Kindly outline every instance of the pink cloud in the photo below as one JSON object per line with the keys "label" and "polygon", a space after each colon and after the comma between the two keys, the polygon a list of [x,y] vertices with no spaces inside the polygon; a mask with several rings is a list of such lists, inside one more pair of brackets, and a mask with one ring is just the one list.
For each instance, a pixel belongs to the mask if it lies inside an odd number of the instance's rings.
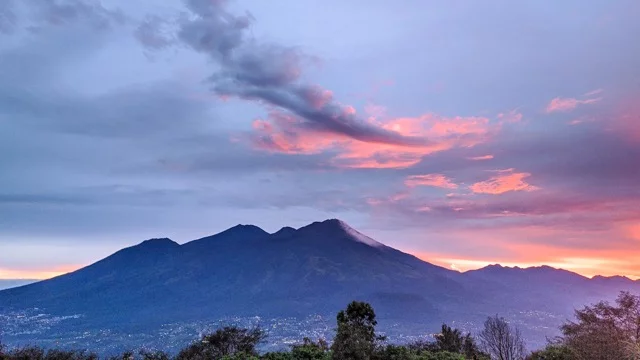
{"label": "pink cloud", "polygon": [[506,113],[500,113],[497,115],[498,119],[504,122],[509,123],[516,123],[521,121],[523,117],[523,115],[516,110],[512,110]]}
{"label": "pink cloud", "polygon": [[498,170],[499,175],[492,177],[487,180],[475,183],[469,187],[472,192],[482,194],[491,194],[496,195],[514,191],[531,191],[538,190],[539,188],[529,184],[524,180],[532,174],[528,173],[520,173],[514,172],[514,169]]}
{"label": "pink cloud", "polygon": [[493,159],[495,157],[492,155],[482,155],[484,156],[467,157],[468,160],[478,161],[487,160]]}
{"label": "pink cloud", "polygon": [[455,189],[459,186],[453,182],[443,174],[427,174],[425,175],[416,175],[410,176],[405,180],[405,184],[407,187],[428,186],[443,188],[448,189]]}
{"label": "pink cloud", "polygon": [[[295,116],[275,111],[270,113],[269,118],[254,121],[253,143],[257,148],[269,151],[293,154],[312,154],[330,151],[334,153],[331,162],[334,166],[346,168],[408,168],[420,162],[423,157],[434,153],[455,148],[471,147],[487,141],[497,129],[486,117],[444,117],[432,114],[411,118],[397,118],[383,121],[371,116],[367,121],[368,125],[402,136],[425,139],[424,145],[420,144],[409,145],[401,144],[372,143],[353,139],[340,134],[314,129],[304,126],[304,122]],[[356,111],[353,107],[347,106],[343,110],[354,115]]]}
{"label": "pink cloud", "polygon": [[579,105],[592,104],[598,102],[603,98],[596,98],[581,100],[573,98],[564,98],[556,97],[550,101],[546,108],[546,113],[559,112],[565,112],[573,110]]}
{"label": "pink cloud", "polygon": [[584,94],[585,97],[590,97],[596,95],[597,95],[603,92],[603,89],[597,89],[592,91],[591,91]]}

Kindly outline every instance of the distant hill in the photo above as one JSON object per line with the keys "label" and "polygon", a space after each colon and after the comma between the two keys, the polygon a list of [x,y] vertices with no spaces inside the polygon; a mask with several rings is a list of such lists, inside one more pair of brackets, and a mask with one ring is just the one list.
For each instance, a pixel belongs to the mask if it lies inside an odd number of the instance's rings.
{"label": "distant hill", "polygon": [[[622,289],[640,291],[640,283],[623,278],[587,278],[564,270],[542,267],[525,269],[496,266],[460,273],[427,263],[413,256],[384,245],[358,232],[342,221],[332,219],[295,229],[286,227],[272,234],[252,225],[238,225],[220,233],[180,245],[169,239],[152,239],[122,250],[89,266],[68,274],[22,287],[0,291],[0,313],[35,307],[58,316],[81,314],[82,320],[61,331],[79,331],[90,328],[114,328],[135,330],[156,328],[163,324],[233,316],[302,317],[312,314],[334,314],[354,298],[372,303],[382,322],[388,324],[419,324],[424,329],[433,329],[443,322],[459,321],[478,324],[488,315],[497,313],[519,318],[523,325],[547,330],[533,333],[543,341],[546,334],[559,322],[570,316],[574,307],[604,298],[612,298]],[[560,317],[549,319],[524,314],[540,311]]]}
{"label": "distant hill", "polygon": [[27,279],[0,279],[0,290],[2,290],[25,285],[36,282],[39,280]]}

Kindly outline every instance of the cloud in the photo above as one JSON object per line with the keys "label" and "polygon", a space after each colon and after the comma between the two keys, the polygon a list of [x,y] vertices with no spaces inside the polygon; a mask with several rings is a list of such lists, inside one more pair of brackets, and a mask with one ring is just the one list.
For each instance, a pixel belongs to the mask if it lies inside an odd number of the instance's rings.
{"label": "cloud", "polygon": [[595,89],[597,90],[590,91],[584,94],[585,97],[591,97],[595,95],[597,95],[603,92],[605,90],[601,89]]}
{"label": "cloud", "polygon": [[428,174],[424,175],[413,175],[406,178],[405,183],[406,187],[428,186],[437,187],[447,189],[457,189],[458,185],[453,182],[443,174]]}
{"label": "cloud", "polygon": [[504,122],[509,123],[517,123],[521,121],[523,117],[522,113],[521,113],[516,110],[511,110],[511,111],[504,113],[499,113],[497,116],[498,119]]}
{"label": "cloud", "polygon": [[[302,67],[306,57],[297,49],[273,44],[260,43],[256,40],[248,37],[248,30],[254,19],[250,14],[236,16],[226,10],[226,1],[188,0],[184,2],[193,15],[189,19],[181,18],[177,38],[194,50],[208,55],[216,64],[216,70],[209,78],[213,91],[220,96],[254,100],[287,112],[300,120],[299,126],[310,131],[329,133],[367,143],[409,147],[436,147],[428,138],[403,133],[363,121],[350,106],[343,105],[334,100],[331,92],[316,85],[305,83],[302,79]],[[159,35],[157,21],[152,19],[140,26],[137,34],[143,45],[152,50],[165,47],[169,42],[166,36]]]}
{"label": "cloud", "polygon": [[489,140],[497,130],[496,126],[491,124],[489,119],[480,117],[444,117],[434,114],[428,114],[414,118],[398,118],[386,120],[369,119],[369,123],[373,126],[410,137],[429,139],[430,145],[410,146],[399,144],[376,144],[357,140],[345,135],[319,129],[310,129],[300,117],[275,111],[270,113],[269,119],[254,121],[254,133],[252,140],[257,149],[292,154],[314,154],[327,151],[332,154],[331,165],[343,168],[407,168],[419,163],[424,156],[455,148],[469,148]]}
{"label": "cloud", "polygon": [[15,25],[16,27],[17,17],[15,13],[15,4],[14,0],[5,0],[0,3],[0,34],[9,34],[13,32]]}
{"label": "cloud", "polygon": [[598,102],[603,98],[594,98],[582,100],[577,99],[573,98],[564,98],[556,97],[550,101],[545,110],[547,113],[560,112],[567,112],[573,110],[580,105],[593,104]]}
{"label": "cloud", "polygon": [[538,190],[538,187],[529,184],[524,180],[532,174],[528,173],[522,173],[514,172],[514,169],[507,169],[505,170],[498,170],[499,175],[494,176],[487,180],[475,183],[469,187],[472,192],[482,194],[488,194],[497,195],[513,191],[531,191]]}
{"label": "cloud", "polygon": [[175,25],[157,15],[148,15],[137,27],[134,32],[134,37],[146,48],[156,51],[165,49],[175,44],[176,40],[172,27]]}
{"label": "cloud", "polygon": [[488,160],[493,159],[495,157],[492,155],[484,155],[482,156],[478,156],[468,157],[466,158],[473,161],[477,161]]}
{"label": "cloud", "polygon": [[7,0],[0,3],[0,33],[11,34],[21,30],[27,30],[31,32],[40,32],[49,29],[63,27],[72,24],[82,24],[87,25],[94,30],[105,30],[127,22],[126,16],[121,11],[104,7],[100,1],[92,0],[59,0],[31,2]]}

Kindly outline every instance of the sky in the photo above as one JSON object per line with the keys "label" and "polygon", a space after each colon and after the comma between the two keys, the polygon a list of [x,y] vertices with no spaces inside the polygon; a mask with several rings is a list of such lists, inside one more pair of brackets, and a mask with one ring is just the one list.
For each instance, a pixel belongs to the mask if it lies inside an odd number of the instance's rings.
{"label": "sky", "polygon": [[520,267],[546,264],[591,276],[598,274],[640,277],[640,35],[640,2],[633,0],[544,2],[500,0],[472,1],[298,0],[138,0],[68,0],[34,1],[4,0],[0,2],[0,278],[46,278],[77,269],[150,237],[168,237],[182,243],[240,224],[255,224],[272,233],[284,225],[299,227],[320,219],[339,218],[379,241],[439,265],[462,271],[496,263]]}

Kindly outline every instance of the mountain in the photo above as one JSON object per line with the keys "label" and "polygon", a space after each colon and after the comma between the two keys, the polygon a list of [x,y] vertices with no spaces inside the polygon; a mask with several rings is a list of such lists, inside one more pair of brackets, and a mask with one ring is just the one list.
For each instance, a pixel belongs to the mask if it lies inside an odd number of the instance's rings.
{"label": "mountain", "polygon": [[56,314],[83,313],[88,323],[107,324],[133,320],[139,323],[157,323],[232,315],[250,315],[297,316],[317,312],[336,312],[350,300],[362,298],[379,304],[380,311],[393,315],[393,310],[398,303],[427,312],[437,313],[436,303],[458,303],[465,296],[463,288],[454,279],[458,274],[386,246],[356,231],[343,222],[334,219],[314,223],[296,230],[289,228],[270,234],[253,225],[239,225],[217,234],[180,245],[168,239],[152,239],[122,250],[96,263],[72,273],[34,284],[0,293],[0,306],[5,308],[32,307],[42,308]]}
{"label": "mountain", "polygon": [[[169,239],[152,239],[122,250],[85,268],[48,280],[0,292],[0,315],[36,309],[57,319],[79,316],[81,320],[61,322],[56,337],[76,335],[91,329],[117,329],[123,332],[147,332],[165,325],[230,317],[301,318],[315,313],[332,317],[352,299],[371,302],[383,324],[395,332],[422,332],[436,328],[443,322],[458,321],[476,326],[488,315],[498,313],[513,317],[524,316],[523,321],[537,331],[532,333],[543,341],[551,320],[556,323],[570,316],[573,309],[594,299],[615,296],[620,289],[640,290],[640,284],[627,279],[587,278],[567,271],[545,267],[523,269],[492,266],[464,273],[455,272],[426,262],[373,240],[337,219],[313,223],[298,229],[286,227],[272,234],[252,225],[238,225],[220,233],[180,245]],[[528,318],[523,314],[536,311],[546,314]]]}
{"label": "mountain", "polygon": [[0,290],[26,285],[32,283],[36,282],[39,280],[25,279],[0,279]]}

